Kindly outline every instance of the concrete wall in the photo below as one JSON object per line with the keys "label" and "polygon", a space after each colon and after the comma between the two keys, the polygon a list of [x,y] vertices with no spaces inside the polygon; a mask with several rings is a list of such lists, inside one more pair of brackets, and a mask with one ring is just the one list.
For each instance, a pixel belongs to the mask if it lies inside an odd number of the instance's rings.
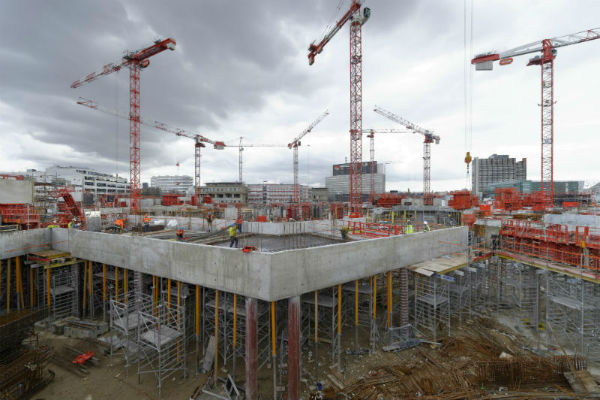
{"label": "concrete wall", "polygon": [[252,252],[247,254],[235,249],[155,239],[139,236],[119,235],[53,228],[52,233],[53,248],[68,251],[74,256],[177,280],[269,301],[277,300],[384,272],[459,251],[466,245],[467,227],[459,227],[424,233],[360,241],[273,253]]}
{"label": "concrete wall", "polygon": [[382,273],[463,250],[467,242],[467,227],[458,227],[429,232],[344,243],[306,249],[290,250],[272,254],[271,262],[271,296],[279,299],[321,289]]}
{"label": "concrete wall", "polygon": [[24,180],[20,181],[11,179],[0,179],[0,204],[33,204],[33,182],[29,180]]}
{"label": "concrete wall", "polygon": [[176,280],[231,292],[266,300],[270,297],[268,292],[270,275],[269,261],[270,254],[255,252],[247,254],[238,249],[227,248],[134,236],[99,233],[55,228],[52,233],[52,240],[55,248],[65,251],[70,251],[73,256]]}
{"label": "concrete wall", "polygon": [[36,229],[20,231],[4,232],[0,233],[0,259],[4,259],[27,254],[33,251],[43,250],[51,248],[51,229],[46,228],[44,229]]}

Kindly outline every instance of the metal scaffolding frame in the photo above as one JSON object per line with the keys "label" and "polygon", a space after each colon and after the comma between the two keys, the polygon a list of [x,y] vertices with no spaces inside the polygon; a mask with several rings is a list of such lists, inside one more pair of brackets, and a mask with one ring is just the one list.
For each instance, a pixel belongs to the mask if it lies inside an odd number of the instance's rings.
{"label": "metal scaffolding frame", "polygon": [[447,275],[453,279],[449,286],[450,306],[451,304],[450,311],[453,316],[458,317],[458,326],[462,326],[463,315],[472,316],[472,289],[473,285],[472,280],[474,274],[477,271],[471,267],[465,267],[464,269],[452,271]]}
{"label": "metal scaffolding frame", "polygon": [[145,374],[154,374],[157,381],[158,395],[161,398],[161,391],[164,381],[178,371],[182,371],[185,379],[187,376],[186,355],[186,330],[185,305],[171,304],[163,299],[156,305],[150,296],[140,295],[140,300],[132,303],[136,303],[137,327],[137,341],[138,353],[137,362],[138,382],[141,383],[141,377]]}
{"label": "metal scaffolding frame", "polygon": [[[50,294],[51,302],[49,315],[52,321],[69,316],[79,316],[80,312],[79,305],[79,264],[52,268],[50,272]],[[44,273],[40,279],[44,281],[43,286],[45,289],[45,295],[47,295],[48,287],[47,280]]]}
{"label": "metal scaffolding frame", "polygon": [[[219,319],[218,323],[219,335],[219,356],[224,366],[231,361],[231,366],[235,365],[234,360],[245,358],[245,296],[236,295],[236,320],[235,324],[236,336],[236,347],[233,346],[234,315],[233,294],[219,291]],[[269,306],[268,302],[258,301],[257,308],[258,350],[259,368],[272,361],[271,350]],[[203,337],[214,335],[215,328],[215,289],[202,288],[201,292],[202,300],[202,333]],[[203,344],[203,351],[205,351],[204,347],[206,340]]]}
{"label": "metal scaffolding frame", "polygon": [[319,342],[330,342],[330,360],[333,361],[337,358],[337,316],[338,309],[337,292],[337,286],[325,289],[319,291],[316,299],[317,305],[317,314],[315,319],[315,297],[314,292],[306,294],[302,297],[302,323],[301,321],[303,337],[314,337],[314,332],[315,320],[317,321],[318,339]]}
{"label": "metal scaffolding frame", "polygon": [[[380,340],[379,331],[376,315],[376,299],[385,303],[385,290],[377,290],[374,296],[373,277],[370,278],[358,281],[358,326],[355,325],[356,291],[356,284],[353,282],[343,285],[343,292],[348,293],[342,300],[342,313],[345,317],[343,320],[347,326],[351,326],[355,327],[355,352],[360,348],[358,341],[358,329],[368,330],[369,334],[369,346],[373,351]],[[378,289],[384,288],[382,276],[376,279]]]}
{"label": "metal scaffolding frame", "polygon": [[450,333],[450,301],[449,288],[452,282],[453,278],[443,275],[432,273],[429,276],[414,270],[415,284],[415,310],[414,314],[415,324],[415,328],[421,328],[430,332],[433,337],[433,341],[437,341],[438,333],[438,329],[445,325]]}
{"label": "metal scaffolding frame", "polygon": [[538,281],[536,272],[536,268],[532,267],[516,262],[504,262],[503,265],[501,278],[502,288],[502,295],[501,306],[512,309],[516,308],[523,323],[528,327],[532,324],[536,324],[539,318],[538,312],[539,308],[539,298]]}
{"label": "metal scaffolding frame", "polygon": [[557,273],[551,272],[546,275],[546,307],[547,345],[557,342],[594,362],[600,362],[600,285],[580,279]]}
{"label": "metal scaffolding frame", "polygon": [[[137,332],[138,328],[142,323],[140,316],[137,312],[141,304],[134,301],[126,301],[126,296],[122,293],[115,297],[113,291],[113,297],[110,301],[110,328],[112,332],[116,333],[118,340],[115,344],[114,336],[110,339],[110,353],[111,365],[113,355],[116,349],[122,348],[126,371],[127,373],[131,363],[136,361],[138,357]],[[143,295],[143,302],[152,304],[151,296]]]}

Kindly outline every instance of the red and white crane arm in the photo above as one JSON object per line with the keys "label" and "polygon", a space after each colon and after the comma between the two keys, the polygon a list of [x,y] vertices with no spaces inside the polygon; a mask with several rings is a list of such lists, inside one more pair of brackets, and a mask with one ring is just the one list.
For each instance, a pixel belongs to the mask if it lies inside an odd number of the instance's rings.
{"label": "red and white crane arm", "polygon": [[148,66],[149,62],[148,58],[165,50],[175,50],[176,42],[170,38],[166,39],[156,41],[152,46],[136,51],[127,53],[120,62],[105,64],[100,70],[93,72],[80,79],[73,82],[70,87],[72,88],[76,88],[93,81],[103,76],[116,72],[132,63],[140,63],[140,66],[144,68]]}
{"label": "red and white crane arm", "polygon": [[[178,136],[186,137],[200,142],[212,144],[215,149],[223,149],[226,145],[221,141],[216,141],[209,139],[202,135],[193,133],[182,129],[172,127],[160,121],[151,121],[140,119],[140,122],[144,125],[158,129],[168,133],[174,134]],[[109,109],[100,105],[96,102],[92,100],[79,97],[77,104],[96,110],[128,120],[130,116],[125,113]]]}
{"label": "red and white crane arm", "polygon": [[512,58],[533,53],[539,53],[544,51],[545,46],[549,46],[554,49],[597,39],[600,39],[600,28],[595,28],[576,33],[539,41],[532,42],[527,44],[516,47],[512,49],[501,52],[492,51],[478,55],[470,61],[476,65],[477,69],[482,70],[491,70],[493,66],[493,61],[499,61],[500,65],[511,64]]}
{"label": "red and white crane arm", "polygon": [[[309,66],[313,64],[316,55],[321,53],[324,47],[341,29],[345,24],[348,21],[360,10],[363,0],[354,0],[352,4],[348,10],[328,33],[326,33],[322,40],[317,44],[314,42],[310,44],[308,49],[309,51],[308,57],[309,61]],[[364,8],[361,24],[364,24],[370,15],[370,8]]]}
{"label": "red and white crane arm", "polygon": [[291,149],[291,148],[300,146],[301,144],[301,139],[314,129],[325,117],[329,115],[329,114],[328,110],[326,110],[316,119],[302,132],[291,142],[286,146]]}
{"label": "red and white crane arm", "polygon": [[395,122],[400,124],[406,128],[416,133],[423,135],[426,142],[439,144],[440,137],[436,135],[431,131],[421,127],[391,112],[383,109],[379,106],[375,106],[374,111],[379,114]]}

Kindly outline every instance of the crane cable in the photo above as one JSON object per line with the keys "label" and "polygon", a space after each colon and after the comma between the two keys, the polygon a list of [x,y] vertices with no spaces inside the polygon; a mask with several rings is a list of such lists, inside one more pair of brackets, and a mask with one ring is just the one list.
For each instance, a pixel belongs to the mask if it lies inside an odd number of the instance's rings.
{"label": "crane cable", "polygon": [[463,74],[464,88],[464,145],[466,154],[465,161],[467,165],[466,174],[466,187],[470,187],[470,172],[469,167],[471,159],[470,153],[472,146],[472,119],[473,113],[472,111],[473,103],[472,99],[473,95],[473,70],[469,62],[473,57],[473,28],[474,4],[473,0],[470,1],[470,7],[468,7],[469,0],[463,0],[463,34],[464,56]]}
{"label": "crane cable", "polygon": [[337,18],[339,14],[342,7],[347,0],[339,0],[336,9],[333,14],[331,18],[328,20],[330,21],[324,28],[320,36],[320,37],[324,37],[324,35],[332,29],[334,24],[337,22],[338,18]]}
{"label": "crane cable", "polygon": [[[118,149],[119,127],[119,117],[115,116],[116,123],[115,130],[115,176],[117,179],[119,175],[118,166],[119,161],[118,156]],[[116,110],[119,110],[119,71],[116,71],[115,88],[115,96]],[[119,192],[115,192],[116,195]]]}

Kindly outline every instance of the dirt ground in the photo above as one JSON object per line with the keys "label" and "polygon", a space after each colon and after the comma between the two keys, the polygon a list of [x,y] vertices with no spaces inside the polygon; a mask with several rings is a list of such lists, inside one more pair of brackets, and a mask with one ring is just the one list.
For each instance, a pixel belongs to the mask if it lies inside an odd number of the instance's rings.
{"label": "dirt ground", "polygon": [[[490,319],[478,318],[463,322],[461,327],[453,329],[452,337],[439,339],[440,345],[422,344],[416,348],[395,352],[384,352],[379,350],[372,354],[358,355],[345,355],[345,349],[354,349],[354,334],[352,329],[344,330],[342,337],[342,373],[337,373],[337,361],[331,357],[330,343],[320,343],[318,351],[318,381],[322,383],[324,388],[339,390],[332,381],[338,381],[345,389],[352,388],[356,390],[363,384],[389,381],[388,385],[405,385],[409,390],[413,384],[426,386],[435,391],[436,380],[445,386],[463,378],[467,381],[473,379],[476,372],[472,367],[476,361],[498,358],[502,351],[512,356],[532,354],[528,349],[535,348],[536,340],[530,329],[524,328],[508,314],[499,319],[504,325]],[[99,360],[99,366],[89,366],[89,375],[81,378],[72,373],[70,364],[50,362],[49,366],[56,374],[54,381],[35,395],[34,399],[56,400],[61,399],[158,399],[156,378],[151,374],[143,375],[140,385],[137,375],[137,365],[130,366],[128,376],[121,357],[114,355],[112,367],[109,359],[97,345],[82,340],[66,338],[47,333],[41,333],[41,340],[51,345],[57,353],[62,353],[65,345],[84,351],[93,350]],[[188,354],[188,378],[184,379],[181,373],[177,372],[165,382],[162,391],[162,399],[188,399],[197,387],[206,381],[206,376],[194,373],[195,354]],[[305,345],[303,353],[302,398],[309,399],[316,383],[313,347],[312,343]],[[259,389],[263,399],[271,399],[273,391],[272,370],[264,367],[259,371]],[[243,387],[243,359],[238,360],[236,383]],[[368,332],[361,329],[359,338],[360,348],[368,347]],[[469,370],[457,379],[452,370]],[[220,376],[225,377],[230,371],[220,368]],[[458,382],[457,387],[466,386],[467,382]],[[547,391],[557,390],[554,386],[548,385]],[[213,399],[207,395],[202,395],[200,399]],[[395,380],[390,378],[390,374],[396,374]],[[384,382],[382,393],[386,393],[386,387]],[[282,376],[283,383],[285,387],[286,376]],[[566,391],[569,386],[563,383]],[[561,351],[555,348],[557,355]]]}

